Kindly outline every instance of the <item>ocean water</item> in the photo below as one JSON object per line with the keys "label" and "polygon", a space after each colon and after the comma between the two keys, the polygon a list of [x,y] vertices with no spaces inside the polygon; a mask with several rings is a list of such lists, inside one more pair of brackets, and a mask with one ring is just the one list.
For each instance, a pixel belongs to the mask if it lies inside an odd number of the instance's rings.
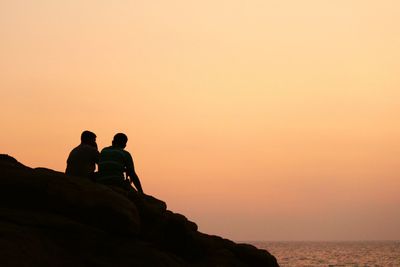
{"label": "ocean water", "polygon": [[249,242],[259,248],[267,250],[276,257],[280,266],[285,267],[312,267],[316,266],[341,267],[369,267],[373,266],[396,267],[400,267],[400,241],[365,241],[361,242]]}

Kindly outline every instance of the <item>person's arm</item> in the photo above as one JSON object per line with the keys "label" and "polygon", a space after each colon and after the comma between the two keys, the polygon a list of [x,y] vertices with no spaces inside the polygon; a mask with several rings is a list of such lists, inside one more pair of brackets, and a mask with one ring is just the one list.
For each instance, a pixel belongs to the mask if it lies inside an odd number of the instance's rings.
{"label": "person's arm", "polygon": [[93,172],[95,172],[96,170],[96,166],[97,164],[97,172],[99,168],[98,167],[100,155],[99,151],[97,150],[97,146],[95,147],[93,147],[93,149],[91,153],[92,154],[91,157],[92,162],[90,163],[92,163],[94,168],[93,167]]}
{"label": "person's arm", "polygon": [[95,150],[93,154],[93,159],[96,164],[100,163],[99,162],[100,154],[98,150]]}
{"label": "person's arm", "polygon": [[140,182],[139,178],[134,170],[129,173],[128,172],[128,176],[131,182],[133,182],[133,183],[138,191],[139,192],[143,194],[144,193]]}
{"label": "person's arm", "polygon": [[140,180],[135,171],[134,165],[132,157],[128,154],[129,155],[127,160],[128,160],[126,167],[127,167],[126,172],[127,170],[127,175],[131,182],[133,182],[133,183],[138,191],[139,192],[143,194],[144,193],[142,188]]}

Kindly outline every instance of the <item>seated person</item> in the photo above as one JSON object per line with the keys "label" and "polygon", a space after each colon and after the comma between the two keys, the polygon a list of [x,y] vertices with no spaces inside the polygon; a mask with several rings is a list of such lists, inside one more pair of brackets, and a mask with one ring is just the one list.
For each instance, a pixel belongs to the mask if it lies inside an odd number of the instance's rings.
{"label": "seated person", "polygon": [[88,131],[84,131],[81,135],[81,144],[76,147],[71,151],[67,160],[67,165],[65,173],[70,176],[76,176],[88,178],[92,179],[94,175],[96,164],[99,160],[99,152],[97,146],[96,139],[96,135],[92,132]]}
{"label": "seated person", "polygon": [[[107,185],[114,185],[119,186],[126,189],[132,189],[131,182],[133,182],[138,192],[143,193],[143,192],[139,178],[135,172],[133,160],[129,152],[124,149],[128,140],[127,136],[123,133],[119,133],[114,136],[112,143],[112,146],[104,148],[100,153],[99,164],[99,169],[97,178],[97,182]],[[125,172],[126,174],[126,179],[125,176]]]}

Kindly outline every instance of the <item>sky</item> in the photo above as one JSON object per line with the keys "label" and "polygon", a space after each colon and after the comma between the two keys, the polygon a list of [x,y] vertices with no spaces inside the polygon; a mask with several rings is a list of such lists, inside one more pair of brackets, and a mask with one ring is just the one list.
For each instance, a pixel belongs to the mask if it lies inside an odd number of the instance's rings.
{"label": "sky", "polygon": [[10,154],[28,166],[50,168],[64,172],[68,154],[78,143],[82,130],[95,131],[100,149],[110,145],[113,135],[118,132],[126,133],[129,139],[127,149],[132,155],[145,192],[166,201],[169,209],[184,214],[199,225],[200,231],[242,241],[263,240],[400,240],[400,156],[400,26],[400,2],[396,0],[316,0],[246,1],[226,0],[181,1],[75,0],[65,1],[43,0],[0,0],[0,153]]}

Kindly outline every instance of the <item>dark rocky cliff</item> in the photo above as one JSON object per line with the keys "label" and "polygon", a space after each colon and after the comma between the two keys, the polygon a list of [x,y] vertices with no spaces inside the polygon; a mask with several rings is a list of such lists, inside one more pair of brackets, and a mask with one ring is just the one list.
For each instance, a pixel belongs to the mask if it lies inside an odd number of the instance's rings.
{"label": "dark rocky cliff", "polygon": [[7,266],[278,266],[276,259],[266,251],[246,244],[237,244],[221,237],[208,235],[197,231],[197,225],[182,215],[168,211],[165,203],[151,196],[141,196],[133,192],[128,193],[117,188],[110,188],[79,178],[66,176],[62,173],[43,168],[32,169],[23,165],[13,158],[6,155],[0,155],[0,266]]}

